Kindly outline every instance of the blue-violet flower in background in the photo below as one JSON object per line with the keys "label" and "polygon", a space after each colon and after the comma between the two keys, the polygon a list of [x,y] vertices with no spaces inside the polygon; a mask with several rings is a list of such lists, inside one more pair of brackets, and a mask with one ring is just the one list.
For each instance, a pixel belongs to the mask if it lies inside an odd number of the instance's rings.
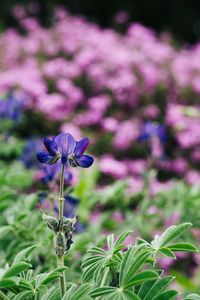
{"label": "blue-violet flower in background", "polygon": [[11,119],[16,122],[19,122],[21,118],[22,114],[22,110],[24,105],[24,96],[14,91],[10,91],[7,95],[2,98],[1,96],[0,99],[0,118],[3,119]]}
{"label": "blue-violet flower in background", "polygon": [[84,155],[84,153],[89,144],[89,140],[88,138],[84,138],[79,141],[75,141],[75,140],[71,134],[66,134],[62,133],[52,139],[46,138],[43,139],[43,142],[47,150],[47,152],[39,152],[37,155],[38,160],[42,163],[53,164],[57,163],[60,159],[62,164],[69,166],[76,167],[78,166],[83,168],[87,168],[91,166],[94,160],[92,156],[88,155]]}
{"label": "blue-violet flower in background", "polygon": [[143,127],[141,131],[141,133],[138,138],[138,141],[141,142],[149,141],[153,138],[155,137],[159,139],[161,143],[165,143],[167,141],[167,137],[166,128],[164,125],[149,121],[149,122],[144,123]]}

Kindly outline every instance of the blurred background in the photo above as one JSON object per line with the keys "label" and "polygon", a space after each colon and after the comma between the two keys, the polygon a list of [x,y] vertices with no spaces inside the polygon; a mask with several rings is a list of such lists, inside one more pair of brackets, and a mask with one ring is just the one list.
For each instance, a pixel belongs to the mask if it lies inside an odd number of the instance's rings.
{"label": "blurred background", "polygon": [[[166,31],[171,32],[178,41],[194,43],[194,42],[198,41],[200,34],[200,4],[198,0],[189,1],[185,0],[179,0],[175,1],[171,0],[165,2],[158,0],[154,0],[150,2],[146,0],[141,1],[137,0],[133,1],[129,0],[124,1],[120,0],[116,1],[112,0],[108,1],[102,0],[103,1],[98,0],[94,1],[90,0],[83,0],[85,1],[77,0],[72,1],[64,0],[43,0],[37,1],[40,5],[40,12],[39,16],[42,23],[48,26],[52,23],[53,10],[56,6],[61,5],[65,7],[73,14],[80,14],[86,16],[88,20],[92,21],[107,27],[113,26],[115,21],[115,16],[119,11],[123,11],[127,13],[127,19],[130,21],[139,22],[160,32]],[[15,24],[11,14],[11,8],[17,3],[27,6],[28,2],[25,0],[18,1],[10,0],[5,3],[0,3],[0,8],[1,28]]]}
{"label": "blurred background", "polygon": [[[91,139],[88,153],[95,156],[95,165],[86,172],[74,169],[66,173],[65,217],[72,217],[78,213],[75,241],[66,263],[71,267],[68,276],[80,278],[80,257],[84,255],[88,246],[95,243],[103,246],[106,233],[113,231],[119,233],[126,229],[134,229],[132,240],[139,236],[151,240],[154,235],[161,232],[168,226],[188,221],[193,223],[193,229],[182,238],[199,246],[200,240],[200,44],[200,1],[192,1],[108,1],[52,1],[8,1],[0,3],[0,203],[1,214],[0,225],[0,263],[2,267],[7,261],[11,261],[17,252],[27,246],[39,241],[43,245],[35,257],[35,265],[42,270],[50,269],[55,263],[53,254],[46,256],[52,243],[52,236],[46,229],[40,214],[41,209],[52,214],[58,214],[58,209],[56,201],[59,181],[59,168],[41,165],[36,158],[36,152],[43,150],[42,137],[47,136],[52,137],[60,132],[71,133],[77,141],[86,135]],[[159,262],[166,272],[177,276],[178,287],[184,295],[188,291],[199,292],[200,261],[199,254],[181,254],[178,261],[163,259]]]}

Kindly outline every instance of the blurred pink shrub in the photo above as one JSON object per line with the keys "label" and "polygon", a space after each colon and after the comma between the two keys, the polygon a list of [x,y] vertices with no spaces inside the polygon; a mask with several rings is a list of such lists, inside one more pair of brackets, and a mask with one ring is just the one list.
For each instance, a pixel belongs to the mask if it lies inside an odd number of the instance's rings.
{"label": "blurred pink shrub", "polygon": [[[155,121],[165,124],[169,133],[168,154],[155,143],[154,157],[165,155],[165,159],[156,163],[155,167],[164,172],[172,172],[176,175],[184,177],[188,183],[193,184],[200,180],[200,129],[200,111],[199,107],[200,85],[200,43],[194,46],[177,49],[170,43],[170,39],[159,38],[153,31],[138,24],[130,24],[126,34],[122,35],[111,29],[103,29],[95,24],[87,22],[84,18],[72,16],[67,12],[60,8],[56,10],[52,28],[43,28],[33,16],[29,17],[21,6],[16,6],[13,12],[25,34],[24,36],[14,29],[10,29],[0,34],[0,93],[6,93],[12,89],[23,90],[26,96],[26,107],[42,114],[47,120],[60,122],[62,131],[72,131],[78,139],[82,136],[81,130],[90,131],[95,148],[96,141],[106,138],[108,143],[105,148],[96,146],[97,152],[100,158],[100,168],[103,173],[116,178],[129,178],[131,187],[134,191],[133,179],[135,183],[135,190],[143,187],[142,176],[147,167],[144,153],[138,157],[138,143],[137,139],[144,121]],[[152,193],[162,190],[165,185],[157,180],[151,186]],[[122,12],[115,17],[117,22],[122,23],[128,21],[128,16]],[[38,7],[33,5],[29,9],[32,14],[37,13]],[[141,144],[140,149],[144,150],[145,146]],[[166,188],[172,185],[170,180]]]}

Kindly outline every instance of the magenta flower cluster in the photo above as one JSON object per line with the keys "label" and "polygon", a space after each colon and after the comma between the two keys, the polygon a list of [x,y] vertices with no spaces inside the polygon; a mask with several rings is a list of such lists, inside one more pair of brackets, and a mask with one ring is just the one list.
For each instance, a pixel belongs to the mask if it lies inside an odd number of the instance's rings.
{"label": "magenta flower cluster", "polygon": [[[130,178],[130,188],[134,187],[135,191],[141,189],[143,180],[141,174],[147,167],[144,155],[139,156],[135,152],[139,142],[139,137],[144,137],[144,124],[150,124],[148,128],[165,128],[169,136],[164,146],[161,142],[163,135],[159,130],[159,136],[146,134],[153,137],[152,150],[153,156],[165,158],[156,162],[156,167],[163,172],[170,172],[185,179],[189,183],[194,183],[200,180],[200,111],[199,107],[200,85],[200,43],[194,46],[177,49],[171,44],[172,38],[167,35],[157,36],[153,31],[135,23],[130,25],[126,33],[122,35],[111,29],[103,29],[95,24],[87,22],[84,18],[72,16],[62,8],[55,11],[54,23],[51,28],[42,28],[37,19],[26,15],[22,7],[15,7],[14,14],[18,20],[20,26],[27,34],[23,35],[13,29],[9,29],[0,35],[0,93],[7,93],[12,89],[22,90],[26,100],[24,107],[43,114],[46,119],[60,122],[62,133],[71,132],[77,139],[81,139],[83,130],[87,130],[91,136],[93,144],[96,148],[99,158],[101,171],[115,178]],[[63,163],[69,162],[68,155],[64,155],[62,147],[58,149],[53,141],[45,140],[45,145],[49,153],[39,155],[42,162],[53,162],[59,157]],[[163,187],[161,183],[154,181],[151,191],[156,191]],[[100,149],[99,140],[106,141],[106,153]],[[80,160],[71,160],[71,164],[86,164]],[[76,151],[74,147],[72,153],[76,156]],[[171,148],[166,153],[165,147]],[[63,141],[58,141],[61,146]],[[167,183],[171,186],[171,180]]]}

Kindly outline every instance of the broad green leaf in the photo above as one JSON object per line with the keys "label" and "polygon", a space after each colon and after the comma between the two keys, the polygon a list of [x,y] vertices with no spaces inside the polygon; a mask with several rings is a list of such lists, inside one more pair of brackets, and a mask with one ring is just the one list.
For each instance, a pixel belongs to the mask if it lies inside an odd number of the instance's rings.
{"label": "broad green leaf", "polygon": [[14,265],[17,262],[24,260],[26,260],[31,253],[37,248],[37,245],[33,245],[29,247],[20,251],[16,256],[13,262]]}
{"label": "broad green leaf", "polygon": [[6,278],[14,276],[32,267],[32,265],[25,262],[18,262],[13,265],[3,274],[3,278]]}
{"label": "broad green leaf", "polygon": [[144,300],[154,299],[152,298],[155,297],[159,295],[170,283],[174,278],[175,277],[169,276],[164,278],[163,278],[156,281],[152,287],[150,289],[144,298]]}
{"label": "broad green leaf", "polygon": [[116,292],[117,288],[115,287],[109,287],[103,286],[105,287],[100,287],[93,290],[89,293],[90,296],[94,297],[105,296],[103,295],[114,294],[112,293]]}
{"label": "broad green leaf", "polygon": [[151,280],[153,281],[148,281],[142,284],[138,292],[138,295],[142,300],[145,296],[149,291],[155,283],[157,280]]}
{"label": "broad green leaf", "polygon": [[178,292],[174,290],[171,290],[164,292],[157,296],[152,299],[154,300],[167,300],[174,299],[178,293]]}
{"label": "broad green leaf", "polygon": [[198,250],[194,245],[187,243],[175,243],[177,244],[173,244],[167,247],[169,248],[169,249],[173,251],[190,252],[198,252]]}
{"label": "broad green leaf", "polygon": [[115,243],[115,248],[121,245],[124,241],[133,231],[131,230],[127,231],[126,231],[119,236]]}
{"label": "broad green leaf", "polygon": [[149,250],[143,250],[134,257],[132,258],[132,262],[130,262],[129,269],[126,271],[128,271],[122,278],[122,284],[128,280],[132,276],[142,267],[147,260],[150,254]]}
{"label": "broad green leaf", "polygon": [[78,300],[82,299],[86,296],[88,296],[88,294],[91,289],[91,288],[90,284],[86,283],[88,284],[85,284],[81,286],[77,289],[73,295],[72,300]]}
{"label": "broad green leaf", "polygon": [[[146,254],[146,246],[142,244],[135,247],[130,248],[125,254],[122,261],[120,269],[120,277],[119,279],[121,284],[123,284],[125,281],[128,273],[133,266],[136,261],[137,261],[139,256],[143,255],[144,251],[145,251]],[[148,257],[150,255],[150,251],[149,253]],[[133,275],[132,273],[131,275]]]}
{"label": "broad green leaf", "polygon": [[154,272],[156,271],[148,270],[147,270],[140,272],[141,273],[134,275],[136,276],[133,276],[125,283],[124,288],[126,288],[131,287],[135,285],[145,283],[143,282],[155,280],[159,277],[158,273]]}
{"label": "broad green leaf", "polygon": [[190,227],[193,225],[190,223],[184,223],[176,226],[172,226],[167,229],[161,236],[160,239],[161,237],[160,247],[164,246],[173,240],[181,234]]}
{"label": "broad green leaf", "polygon": [[186,300],[200,300],[200,296],[196,294],[191,294],[187,296],[183,299]]}
{"label": "broad green leaf", "polygon": [[107,252],[102,249],[98,247],[95,246],[87,250],[88,253],[99,254],[104,254],[102,255],[107,254],[105,253]]}
{"label": "broad green leaf", "polygon": [[170,257],[176,259],[176,257],[172,251],[168,248],[164,247],[163,247],[159,249],[159,252],[165,256]]}
{"label": "broad green leaf", "polygon": [[16,277],[12,277],[10,278],[4,278],[0,279],[0,288],[6,288],[14,286],[18,284],[20,279]]}

